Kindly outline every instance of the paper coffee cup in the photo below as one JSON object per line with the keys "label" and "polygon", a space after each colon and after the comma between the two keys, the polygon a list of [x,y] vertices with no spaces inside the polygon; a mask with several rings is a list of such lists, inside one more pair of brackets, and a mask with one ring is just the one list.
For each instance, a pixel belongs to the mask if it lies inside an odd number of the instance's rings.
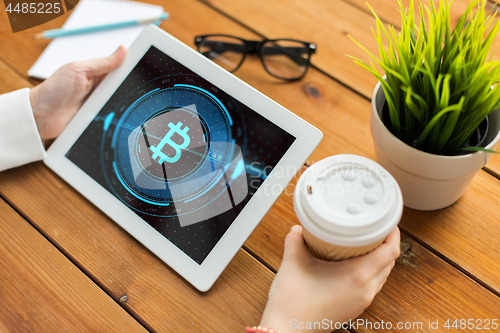
{"label": "paper coffee cup", "polygon": [[336,155],[324,159],[312,165],[301,176],[295,189],[293,202],[296,214],[303,227],[303,233],[306,244],[312,255],[318,258],[326,260],[341,260],[365,254],[380,245],[400,221],[403,209],[403,201],[401,191],[395,179],[377,163],[364,157],[353,155]]}

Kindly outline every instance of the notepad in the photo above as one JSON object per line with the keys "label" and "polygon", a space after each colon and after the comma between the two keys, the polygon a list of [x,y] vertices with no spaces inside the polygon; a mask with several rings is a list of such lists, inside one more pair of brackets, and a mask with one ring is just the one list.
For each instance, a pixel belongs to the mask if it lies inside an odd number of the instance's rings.
{"label": "notepad", "polygon": [[[49,77],[62,66],[71,62],[105,57],[111,55],[122,44],[128,49],[133,42],[147,25],[142,25],[78,35],[57,38],[52,41],[33,65],[28,71],[28,75],[35,78],[44,79]],[[81,0],[63,26],[66,29],[71,29],[143,19],[161,15],[164,11],[163,7],[131,1],[115,0]]]}

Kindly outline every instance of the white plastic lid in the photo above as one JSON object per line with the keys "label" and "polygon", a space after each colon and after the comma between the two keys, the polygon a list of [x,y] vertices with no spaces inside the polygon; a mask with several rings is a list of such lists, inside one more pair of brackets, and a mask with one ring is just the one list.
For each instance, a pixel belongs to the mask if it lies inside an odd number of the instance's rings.
{"label": "white plastic lid", "polygon": [[303,173],[298,182],[294,194],[294,207],[297,215],[303,226],[315,236],[325,241],[344,246],[360,246],[369,244],[386,237],[394,227],[398,224],[402,214],[403,204],[401,190],[393,177],[377,163],[369,159],[355,155],[336,155],[322,160],[314,164]]}

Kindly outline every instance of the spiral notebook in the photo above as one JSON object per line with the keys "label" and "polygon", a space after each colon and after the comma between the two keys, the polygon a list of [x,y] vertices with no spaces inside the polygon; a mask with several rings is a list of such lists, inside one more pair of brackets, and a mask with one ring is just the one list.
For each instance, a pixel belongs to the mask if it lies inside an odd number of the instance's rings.
{"label": "spiral notebook", "polygon": [[[73,61],[79,61],[105,57],[111,55],[121,44],[128,48],[139,35],[146,25],[141,25],[86,34],[55,38],[28,71],[29,76],[40,79],[45,79],[49,77],[62,66]],[[117,0],[81,0],[64,24],[62,28],[72,29],[148,18],[161,15],[164,11],[163,7],[131,1]]]}

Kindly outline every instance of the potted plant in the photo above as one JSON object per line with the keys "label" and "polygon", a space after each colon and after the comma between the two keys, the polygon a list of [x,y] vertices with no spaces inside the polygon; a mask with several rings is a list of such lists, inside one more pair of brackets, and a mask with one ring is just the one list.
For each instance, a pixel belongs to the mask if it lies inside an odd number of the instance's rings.
{"label": "potted plant", "polygon": [[[356,58],[355,62],[374,74],[379,81],[373,93],[370,126],[375,146],[377,161],[395,177],[402,189],[405,206],[421,210],[434,210],[449,206],[460,198],[475,175],[488,161],[496,148],[500,137],[500,87],[497,83],[500,78],[500,61],[492,61],[489,54],[494,38],[500,28],[500,20],[495,22],[485,11],[486,0],[472,1],[452,30],[450,22],[450,5],[447,0],[441,0],[438,10],[430,0],[428,9],[419,2],[419,25],[417,27],[413,1],[407,11],[399,0],[402,22],[399,34],[392,25],[386,29],[379,18],[371,8],[377,24],[373,32],[379,48],[379,58],[355,41],[370,57],[370,65]],[[427,13],[427,24],[423,13]],[[381,70],[375,66],[373,59]]]}

